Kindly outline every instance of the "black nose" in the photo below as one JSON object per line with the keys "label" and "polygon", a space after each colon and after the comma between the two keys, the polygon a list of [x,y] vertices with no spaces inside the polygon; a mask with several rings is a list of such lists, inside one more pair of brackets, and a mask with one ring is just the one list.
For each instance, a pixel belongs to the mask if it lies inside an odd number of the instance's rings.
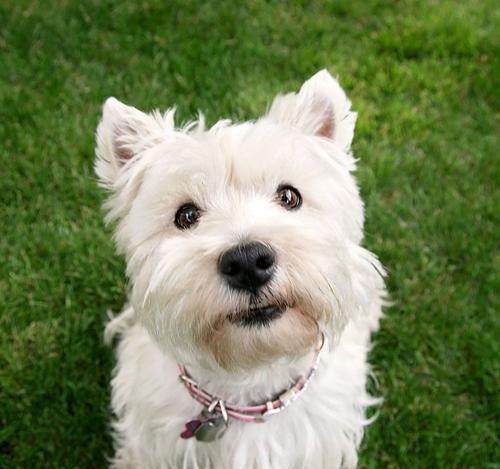
{"label": "black nose", "polygon": [[221,274],[232,288],[240,290],[246,290],[254,293],[271,279],[275,268],[275,254],[269,247],[261,243],[251,243],[237,246],[227,251],[220,257],[218,267]]}

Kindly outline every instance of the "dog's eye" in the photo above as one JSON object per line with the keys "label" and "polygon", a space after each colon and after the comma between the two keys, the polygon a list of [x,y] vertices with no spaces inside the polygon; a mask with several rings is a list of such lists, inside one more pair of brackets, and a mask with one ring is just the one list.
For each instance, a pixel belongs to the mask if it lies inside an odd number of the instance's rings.
{"label": "dog's eye", "polygon": [[277,202],[282,206],[288,210],[294,210],[300,207],[302,202],[302,198],[298,190],[291,186],[287,185],[283,185],[278,188],[276,198]]}
{"label": "dog's eye", "polygon": [[181,206],[177,211],[175,215],[175,224],[179,230],[183,230],[188,229],[194,226],[198,221],[200,217],[201,213],[199,208],[193,204],[189,203]]}

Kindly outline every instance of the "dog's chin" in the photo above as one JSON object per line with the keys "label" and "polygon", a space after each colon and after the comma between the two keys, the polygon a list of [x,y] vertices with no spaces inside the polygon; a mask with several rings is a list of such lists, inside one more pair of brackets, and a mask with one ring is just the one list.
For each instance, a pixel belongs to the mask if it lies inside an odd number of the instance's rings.
{"label": "dog's chin", "polygon": [[279,358],[300,356],[310,351],[317,341],[319,332],[317,322],[312,315],[308,314],[296,307],[273,305],[266,305],[248,309],[228,316],[223,320],[205,336],[205,344],[219,365],[228,371],[247,370],[261,366]]}

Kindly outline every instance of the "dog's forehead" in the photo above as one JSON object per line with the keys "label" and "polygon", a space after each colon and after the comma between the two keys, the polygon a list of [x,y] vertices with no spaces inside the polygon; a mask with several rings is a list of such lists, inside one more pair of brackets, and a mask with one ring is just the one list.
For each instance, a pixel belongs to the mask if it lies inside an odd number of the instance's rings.
{"label": "dog's forehead", "polygon": [[[279,125],[258,122],[233,125],[206,132],[198,136],[199,150],[200,154],[193,163],[198,167],[199,171],[224,182],[231,186],[241,187],[247,185],[253,186],[268,182],[274,184],[276,180],[292,183],[297,179],[321,178],[330,169],[330,164],[314,154],[314,146],[307,137],[296,131]],[[186,160],[187,166],[191,164]]]}

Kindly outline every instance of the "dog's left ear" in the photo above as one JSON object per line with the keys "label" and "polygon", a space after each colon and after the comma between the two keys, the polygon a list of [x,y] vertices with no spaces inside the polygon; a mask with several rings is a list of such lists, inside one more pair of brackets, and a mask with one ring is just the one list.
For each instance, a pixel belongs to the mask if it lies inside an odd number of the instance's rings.
{"label": "dog's left ear", "polygon": [[298,128],[305,133],[331,139],[345,151],[349,151],[352,142],[357,114],[351,110],[351,103],[337,81],[330,74],[327,70],[322,70],[305,82],[298,93],[293,93],[277,96],[273,102],[267,117],[272,119]]}

